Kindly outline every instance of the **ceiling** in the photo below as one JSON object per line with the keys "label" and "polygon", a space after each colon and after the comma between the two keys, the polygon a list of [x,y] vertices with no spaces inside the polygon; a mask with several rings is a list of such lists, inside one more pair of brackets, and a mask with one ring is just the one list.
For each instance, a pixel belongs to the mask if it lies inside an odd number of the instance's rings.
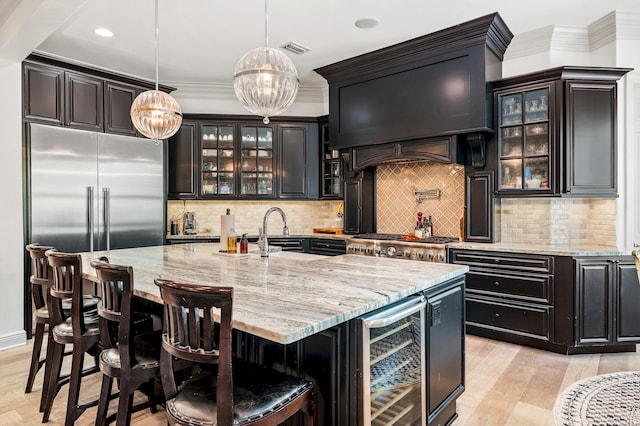
{"label": "ceiling", "polygon": [[[288,54],[298,69],[302,87],[322,87],[327,84],[313,69],[458,24],[497,11],[515,35],[554,24],[585,27],[614,10],[640,13],[640,3],[636,0],[538,0],[530,2],[507,0],[399,0],[395,1],[369,0],[270,0],[269,5],[269,45],[276,48],[291,40],[312,49],[303,55]],[[0,49],[7,49],[5,39],[15,20],[26,19],[22,33],[36,39],[39,31],[40,40],[28,40],[31,44],[23,47],[66,59],[152,80],[154,76],[154,0],[0,0],[0,44]],[[180,83],[211,84],[230,84],[237,61],[245,52],[264,44],[264,0],[159,0],[160,81],[179,87]],[[380,22],[376,28],[364,30],[355,27],[354,22],[363,17],[377,17]],[[112,38],[103,38],[92,33],[95,27],[105,27],[116,33]],[[25,41],[14,35],[13,44]]]}

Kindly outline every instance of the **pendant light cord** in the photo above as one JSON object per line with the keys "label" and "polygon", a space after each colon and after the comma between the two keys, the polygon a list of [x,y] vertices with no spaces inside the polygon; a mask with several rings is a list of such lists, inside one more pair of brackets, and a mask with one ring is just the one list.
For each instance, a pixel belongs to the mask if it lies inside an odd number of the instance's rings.
{"label": "pendant light cord", "polygon": [[268,47],[269,40],[268,39],[268,0],[265,0],[265,47]]}
{"label": "pendant light cord", "polygon": [[159,66],[159,45],[158,41],[159,37],[158,18],[158,0],[155,0],[155,90],[158,91],[159,85],[158,80],[159,82],[159,74],[158,70]]}

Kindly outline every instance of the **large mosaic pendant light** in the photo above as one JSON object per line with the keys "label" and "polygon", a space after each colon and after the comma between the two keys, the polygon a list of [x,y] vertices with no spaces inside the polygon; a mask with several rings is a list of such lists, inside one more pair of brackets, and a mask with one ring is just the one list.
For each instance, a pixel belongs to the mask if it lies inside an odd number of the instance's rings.
{"label": "large mosaic pendant light", "polygon": [[155,90],[149,90],[138,95],[132,104],[130,113],[133,124],[138,131],[145,136],[152,139],[165,139],[175,134],[179,129],[182,122],[182,116],[181,109],[177,101],[171,96],[168,93],[158,90],[158,50],[158,38],[159,33],[158,26],[158,0],[155,1]]}
{"label": "large mosaic pendant light", "polygon": [[235,69],[233,80],[235,94],[246,109],[255,114],[262,116],[265,124],[269,124],[269,117],[280,114],[288,109],[295,100],[299,85],[299,81],[297,71],[292,61],[280,50],[268,47],[268,0],[265,0],[265,46],[254,49],[246,53],[238,62]]}

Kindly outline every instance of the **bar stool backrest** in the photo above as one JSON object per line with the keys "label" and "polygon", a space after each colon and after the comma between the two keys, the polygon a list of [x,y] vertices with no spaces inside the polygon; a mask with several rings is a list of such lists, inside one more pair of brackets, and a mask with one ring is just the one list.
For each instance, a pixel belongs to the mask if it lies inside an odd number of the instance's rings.
{"label": "bar stool backrest", "polygon": [[[131,309],[133,293],[133,268],[129,266],[114,265],[104,262],[94,262],[90,264],[95,268],[101,292],[101,302],[98,306],[98,314],[101,318],[100,322],[102,343],[105,348],[113,347],[117,343],[119,348],[121,367],[122,371],[131,371],[132,366],[136,364],[135,355],[133,333],[132,309]],[[117,323],[117,328],[110,327],[108,323]]]}
{"label": "bar stool backrest", "polygon": [[[232,311],[233,287],[215,287],[181,283],[156,278],[155,283],[159,286],[164,305],[164,313],[161,366],[163,386],[167,400],[176,396],[177,391],[171,361],[172,357],[198,363],[218,364],[217,424],[230,425],[232,420],[233,402],[232,361]],[[220,325],[218,330],[214,318],[219,311]]]}
{"label": "bar stool backrest", "polygon": [[67,315],[62,308],[62,300],[70,298],[72,303],[70,315],[74,336],[80,338],[86,331],[83,313],[82,315],[83,301],[82,276],[82,265],[81,256],[77,254],[64,253],[53,250],[48,250],[46,254],[53,271],[53,281],[50,290],[52,301],[50,309],[50,315],[52,320],[52,324],[58,324],[67,320]]}
{"label": "bar stool backrest", "polygon": [[43,308],[47,303],[49,287],[52,280],[52,271],[45,253],[54,248],[50,246],[42,246],[35,244],[30,244],[25,247],[31,256],[31,269],[32,273],[30,277],[31,288],[33,301],[36,309]]}

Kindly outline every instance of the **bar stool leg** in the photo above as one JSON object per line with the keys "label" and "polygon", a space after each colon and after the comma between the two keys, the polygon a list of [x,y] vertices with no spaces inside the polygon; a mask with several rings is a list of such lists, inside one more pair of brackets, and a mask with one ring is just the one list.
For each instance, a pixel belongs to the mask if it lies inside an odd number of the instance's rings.
{"label": "bar stool leg", "polygon": [[45,331],[45,323],[37,323],[36,326],[33,342],[32,356],[28,379],[25,391],[25,393],[30,393],[32,389],[35,377],[41,365],[40,361],[40,357],[42,344]]}
{"label": "bar stool leg", "polygon": [[105,374],[103,374],[102,384],[96,419],[96,426],[103,426],[106,424],[106,420],[108,408],[112,387],[113,382],[113,378]]}
{"label": "bar stool leg", "polygon": [[50,368],[48,364],[45,370],[49,370],[48,375],[47,373],[48,387],[46,393],[46,398],[45,405],[43,409],[43,423],[47,422],[49,418],[54,400],[58,390],[58,382],[60,375],[64,350],[64,345],[57,344],[51,338],[49,342],[51,349],[51,362],[46,362],[50,364]]}
{"label": "bar stool leg", "polygon": [[84,352],[81,347],[81,344],[74,344],[74,352],[72,356],[72,362],[69,386],[69,395],[68,399],[65,426],[72,426],[81,413],[77,408],[79,399],[79,393],[82,377],[84,358]]}

